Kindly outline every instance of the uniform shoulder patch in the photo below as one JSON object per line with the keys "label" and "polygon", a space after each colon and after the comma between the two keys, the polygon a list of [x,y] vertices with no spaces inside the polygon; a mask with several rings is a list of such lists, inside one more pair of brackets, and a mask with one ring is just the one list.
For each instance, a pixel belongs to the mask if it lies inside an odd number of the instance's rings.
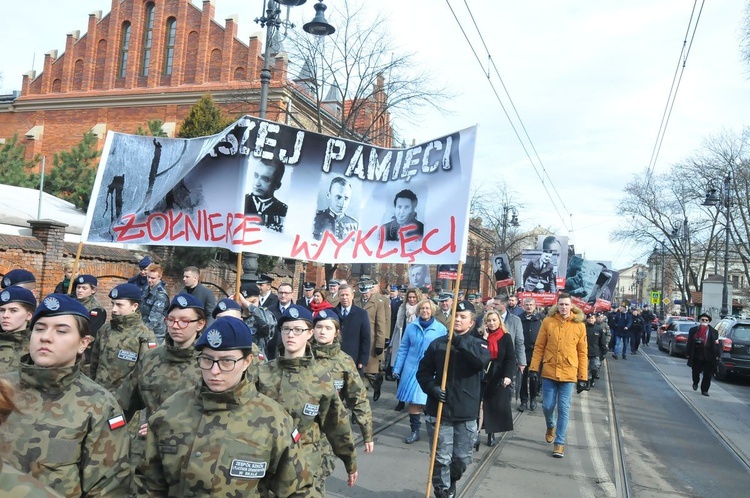
{"label": "uniform shoulder patch", "polygon": [[301,438],[301,435],[297,428],[295,427],[292,432],[291,435],[293,443],[298,443]]}
{"label": "uniform shoulder patch", "polygon": [[121,414],[108,420],[108,423],[110,430],[114,430],[124,426],[126,425],[126,422],[123,415]]}

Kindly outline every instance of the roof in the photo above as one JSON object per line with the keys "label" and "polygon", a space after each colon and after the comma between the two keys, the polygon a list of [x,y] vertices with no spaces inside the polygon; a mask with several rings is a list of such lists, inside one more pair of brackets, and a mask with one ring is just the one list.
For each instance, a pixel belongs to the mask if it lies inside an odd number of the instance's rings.
{"label": "roof", "polygon": [[67,225],[65,233],[81,235],[85,219],[85,213],[77,208],[71,203],[47,193],[43,193],[41,208],[39,213],[39,190],[0,184],[0,232],[18,234],[18,229],[29,229],[28,221],[35,219],[53,219]]}

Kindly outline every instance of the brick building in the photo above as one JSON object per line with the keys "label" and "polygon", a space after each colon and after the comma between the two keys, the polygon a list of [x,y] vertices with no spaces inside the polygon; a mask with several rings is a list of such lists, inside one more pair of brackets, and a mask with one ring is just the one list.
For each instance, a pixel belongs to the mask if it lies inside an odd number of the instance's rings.
{"label": "brick building", "polygon": [[[260,91],[260,71],[263,66],[262,44],[258,36],[251,36],[247,43],[238,39],[236,18],[227,18],[223,27],[214,18],[214,0],[204,0],[200,9],[187,0],[111,0],[111,11],[103,16],[100,10],[89,14],[87,32],[82,35],[77,30],[67,34],[64,53],[53,49],[45,55],[41,74],[30,72],[23,75],[20,95],[11,95],[0,99],[0,141],[17,134],[26,146],[27,159],[38,153],[50,157],[56,152],[69,149],[80,141],[83,134],[91,129],[98,137],[101,146],[108,130],[133,133],[150,120],[163,120],[163,130],[172,137],[195,101],[209,92],[226,113],[233,116],[245,114],[257,115]],[[316,121],[316,106],[307,86],[289,79],[287,54],[278,53],[273,60],[267,118],[310,129]],[[378,145],[391,146],[392,132],[388,113],[363,109],[354,121],[365,129],[376,128],[381,139],[372,141]],[[335,134],[337,119],[349,108],[346,103],[328,102],[321,105],[324,133]],[[369,101],[373,107],[385,105],[382,77],[374,86]]]}

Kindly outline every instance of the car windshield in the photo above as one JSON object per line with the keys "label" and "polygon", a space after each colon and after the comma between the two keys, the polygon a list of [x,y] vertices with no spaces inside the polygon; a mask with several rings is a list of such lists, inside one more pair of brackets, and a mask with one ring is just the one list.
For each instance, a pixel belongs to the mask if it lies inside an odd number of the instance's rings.
{"label": "car windshield", "polygon": [[733,330],[733,338],[737,340],[744,341],[750,341],[750,325],[744,325],[740,326],[736,326]]}
{"label": "car windshield", "polygon": [[681,322],[676,324],[677,326],[677,331],[681,333],[688,333],[690,329],[698,324],[694,322]]}

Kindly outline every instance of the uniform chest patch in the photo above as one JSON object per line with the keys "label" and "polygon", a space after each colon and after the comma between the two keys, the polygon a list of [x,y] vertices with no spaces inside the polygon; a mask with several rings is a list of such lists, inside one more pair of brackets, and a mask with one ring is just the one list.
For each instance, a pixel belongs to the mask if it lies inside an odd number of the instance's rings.
{"label": "uniform chest patch", "polygon": [[130,362],[135,362],[137,361],[138,357],[137,353],[131,351],[125,350],[120,350],[117,357],[122,360]]}
{"label": "uniform chest patch", "polygon": [[304,407],[303,412],[304,415],[313,417],[317,415],[319,412],[319,406],[318,404],[314,404],[306,403]]}
{"label": "uniform chest patch", "polygon": [[260,479],[265,476],[267,467],[267,462],[258,462],[235,459],[231,463],[229,474],[233,477],[237,477],[247,479]]}
{"label": "uniform chest patch", "polygon": [[338,379],[333,381],[335,389],[338,391],[340,391],[344,386],[344,382],[342,379]]}

